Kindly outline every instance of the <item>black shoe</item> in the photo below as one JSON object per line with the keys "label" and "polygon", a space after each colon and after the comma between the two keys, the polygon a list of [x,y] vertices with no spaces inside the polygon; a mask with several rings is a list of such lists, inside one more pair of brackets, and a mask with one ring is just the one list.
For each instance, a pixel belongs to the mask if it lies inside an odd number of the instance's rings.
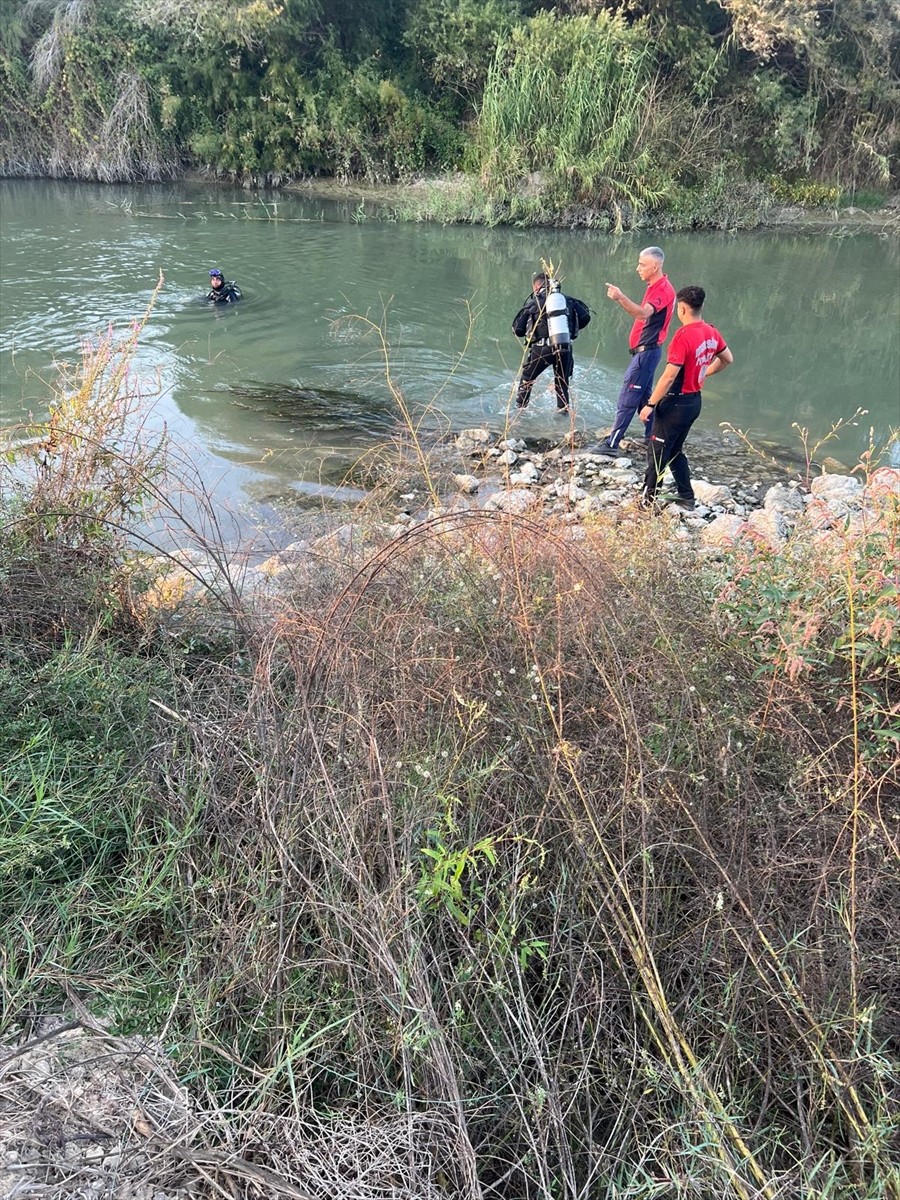
{"label": "black shoe", "polygon": [[620,451],[610,446],[608,442],[602,442],[593,452],[594,454],[607,457],[616,458],[621,457]]}
{"label": "black shoe", "polygon": [[691,512],[695,510],[696,502],[693,497],[679,497],[672,502],[672,506],[684,512]]}
{"label": "black shoe", "polygon": [[561,406],[557,405],[557,413],[559,414],[568,415],[570,411],[569,407],[565,406]]}

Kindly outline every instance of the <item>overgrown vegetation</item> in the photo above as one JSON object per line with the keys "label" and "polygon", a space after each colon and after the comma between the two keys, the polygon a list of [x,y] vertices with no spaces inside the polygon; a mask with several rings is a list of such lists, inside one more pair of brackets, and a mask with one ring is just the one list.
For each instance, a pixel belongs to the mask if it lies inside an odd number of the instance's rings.
{"label": "overgrown vegetation", "polygon": [[575,0],[551,8],[537,0],[395,0],[376,6],[353,0],[324,8],[307,0],[44,0],[5,6],[0,17],[0,156],[3,172],[116,180],[164,178],[190,164],[251,182],[279,183],[316,173],[385,181],[425,173],[464,171],[467,182],[447,200],[446,189],[420,206],[421,215],[471,220],[632,225],[648,217],[678,225],[748,225],[759,220],[773,200],[831,205],[838,196],[895,187],[900,136],[900,19],[892,0],[842,0],[825,7],[810,0],[680,0],[674,5]]}
{"label": "overgrown vegetation", "polygon": [[[229,1161],[279,1166],[266,1195],[547,1198],[705,1197],[897,1200],[897,1109],[898,704],[898,502],[870,525],[811,552],[710,564],[662,554],[652,520],[623,533],[601,521],[576,543],[564,528],[484,512],[438,517],[381,547],[336,557],[296,576],[283,604],[252,610],[236,596],[168,619],[146,604],[125,535],[143,500],[165,503],[146,437],[134,438],[137,383],[123,368],[129,347],[92,347],[47,427],[4,457],[0,543],[0,929],[3,1030],[82,1001],[120,1032],[158,1036],[193,1100],[205,1156],[208,1195],[221,1195]],[[372,1129],[393,1148],[387,1175],[362,1170]],[[334,1147],[314,1192],[307,1143]]]}

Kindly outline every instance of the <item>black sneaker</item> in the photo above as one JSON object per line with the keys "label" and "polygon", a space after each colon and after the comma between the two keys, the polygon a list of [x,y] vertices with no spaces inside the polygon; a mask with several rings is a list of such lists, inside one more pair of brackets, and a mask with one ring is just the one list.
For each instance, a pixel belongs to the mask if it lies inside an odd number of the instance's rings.
{"label": "black sneaker", "polygon": [[616,458],[621,457],[620,451],[610,446],[608,442],[601,442],[592,452],[594,454],[607,457]]}
{"label": "black sneaker", "polygon": [[684,512],[691,512],[695,510],[696,502],[693,497],[678,497],[672,502],[672,506]]}

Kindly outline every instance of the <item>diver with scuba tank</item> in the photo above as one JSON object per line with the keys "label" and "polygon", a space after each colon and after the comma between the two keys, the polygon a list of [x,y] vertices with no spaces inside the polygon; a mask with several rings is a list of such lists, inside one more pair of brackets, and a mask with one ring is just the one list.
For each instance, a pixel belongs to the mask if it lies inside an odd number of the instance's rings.
{"label": "diver with scuba tank", "polygon": [[518,381],[516,404],[519,409],[528,405],[534,381],[548,368],[553,368],[557,410],[563,413],[569,412],[569,384],[574,368],[572,342],[591,319],[588,307],[580,300],[563,294],[558,280],[544,271],[533,274],[532,293],[514,319],[512,328],[515,335],[526,339],[526,351]]}
{"label": "diver with scuba tank", "polygon": [[235,303],[242,298],[242,292],[235,282],[225,280],[223,273],[220,269],[212,269],[209,271],[210,289],[205,300],[218,304]]}

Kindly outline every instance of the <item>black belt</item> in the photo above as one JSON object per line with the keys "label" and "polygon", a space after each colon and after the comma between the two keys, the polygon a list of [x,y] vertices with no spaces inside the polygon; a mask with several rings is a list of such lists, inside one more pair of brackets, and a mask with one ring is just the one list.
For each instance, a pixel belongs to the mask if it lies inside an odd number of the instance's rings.
{"label": "black belt", "polygon": [[[533,340],[528,344],[533,347],[553,346],[551,339],[547,338],[545,339]],[[558,349],[565,349],[570,348],[571,343],[565,343],[557,346]]]}
{"label": "black belt", "polygon": [[634,356],[640,353],[651,349],[658,348],[658,342],[653,344],[646,344],[640,345],[630,350],[630,355]]}

